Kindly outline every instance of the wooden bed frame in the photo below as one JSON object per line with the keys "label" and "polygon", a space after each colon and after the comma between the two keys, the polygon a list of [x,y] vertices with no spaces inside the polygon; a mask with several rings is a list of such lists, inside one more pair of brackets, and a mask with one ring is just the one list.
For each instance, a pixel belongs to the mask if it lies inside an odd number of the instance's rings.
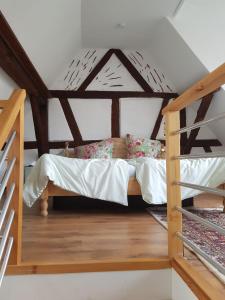
{"label": "wooden bed frame", "polygon": [[[42,216],[46,217],[48,214],[48,201],[49,197],[56,196],[79,196],[79,194],[67,191],[54,185],[50,180],[47,186],[40,197],[40,211]],[[112,138],[113,142],[113,158],[127,158],[127,149],[124,138]],[[140,186],[135,177],[131,177],[129,181],[128,188],[128,195],[141,195],[141,191]],[[73,157],[73,150],[69,150],[71,151],[68,151],[66,156],[71,157]]]}

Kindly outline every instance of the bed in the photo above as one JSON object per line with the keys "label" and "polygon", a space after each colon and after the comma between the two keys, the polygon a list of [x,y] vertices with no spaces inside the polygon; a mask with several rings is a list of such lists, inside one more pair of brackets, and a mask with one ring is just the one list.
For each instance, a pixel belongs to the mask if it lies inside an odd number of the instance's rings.
{"label": "bed", "polygon": [[[50,181],[49,181],[45,189],[41,195],[40,198],[40,209],[41,215],[46,217],[48,214],[48,203],[49,197],[56,196],[79,196],[79,194],[73,193],[56,186]],[[127,149],[126,145],[125,140],[124,138],[112,138],[113,142],[113,158],[123,158],[121,159],[127,158]],[[141,191],[140,186],[135,177],[135,175],[131,168],[130,175],[131,175],[129,181],[127,194],[130,195],[141,195]],[[68,156],[72,157],[73,156],[73,152],[71,149],[68,154]]]}
{"label": "bed", "polygon": [[[49,197],[56,196],[83,196],[118,203],[127,206],[128,202],[127,195],[141,195],[143,200],[149,204],[159,205],[167,203],[166,172],[166,163],[165,159],[158,159],[151,157],[140,157],[133,159],[125,159],[127,156],[127,149],[124,138],[113,138],[114,147],[113,154],[113,159],[72,159],[73,150],[66,157],[50,154],[43,155],[37,162],[31,173],[27,179],[24,188],[24,201],[30,208],[38,199],[40,203],[41,216],[48,216],[48,203]],[[204,185],[210,188],[215,188],[225,182],[225,157],[212,157],[214,158],[186,159],[181,160],[181,181],[188,182],[194,182],[200,186]],[[181,196],[182,200],[194,197],[201,193],[201,189],[197,190],[187,186],[181,189]]]}

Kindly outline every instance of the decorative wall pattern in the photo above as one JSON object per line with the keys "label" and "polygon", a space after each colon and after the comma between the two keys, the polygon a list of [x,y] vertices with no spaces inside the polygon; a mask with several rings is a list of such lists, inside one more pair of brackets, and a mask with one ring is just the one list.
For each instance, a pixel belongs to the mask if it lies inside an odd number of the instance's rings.
{"label": "decorative wall pattern", "polygon": [[109,60],[105,65],[103,68],[89,85],[86,90],[90,90],[115,91],[143,91],[143,90],[137,82],[131,75],[117,57],[113,54]]}
{"label": "decorative wall pattern", "polygon": [[166,76],[160,69],[149,55],[149,54],[144,51],[140,50],[125,50],[124,53],[139,72],[152,88],[154,92],[175,92],[175,89],[172,83],[168,80]]}
{"label": "decorative wall pattern", "polygon": [[[108,50],[106,49],[83,49],[78,55],[71,60],[65,70],[57,79],[52,88],[66,90],[77,90],[81,84]],[[132,77],[123,65],[115,55],[112,56],[105,66],[88,87],[88,90],[99,90],[108,91],[115,90],[119,91],[123,90],[136,91],[142,91],[142,89]],[[174,86],[156,64],[152,58],[147,52],[140,50],[124,50],[123,52],[133,65],[155,92],[175,92]]]}
{"label": "decorative wall pattern", "polygon": [[81,84],[91,72],[96,65],[102,57],[107,51],[107,49],[82,49],[79,54],[72,59],[64,71],[58,78],[53,85],[52,89],[53,88],[65,90],[77,90]]}

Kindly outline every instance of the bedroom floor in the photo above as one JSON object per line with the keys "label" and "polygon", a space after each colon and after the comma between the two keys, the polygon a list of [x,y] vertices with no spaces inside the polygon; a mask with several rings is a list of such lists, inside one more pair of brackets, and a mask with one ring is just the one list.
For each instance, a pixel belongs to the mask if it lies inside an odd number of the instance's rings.
{"label": "bedroom floor", "polygon": [[38,261],[50,263],[55,262],[62,262],[114,260],[150,258],[167,256],[167,231],[160,225],[143,209],[137,212],[121,209],[99,210],[95,210],[80,209],[71,213],[59,212],[51,212],[47,218],[36,215],[24,215],[23,238],[23,263]]}

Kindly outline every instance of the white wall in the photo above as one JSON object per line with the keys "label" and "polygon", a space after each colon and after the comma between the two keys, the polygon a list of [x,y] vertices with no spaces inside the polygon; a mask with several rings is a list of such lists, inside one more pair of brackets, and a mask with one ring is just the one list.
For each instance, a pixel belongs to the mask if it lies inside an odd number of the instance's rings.
{"label": "white wall", "polygon": [[220,65],[225,62],[225,41],[224,36],[225,20],[224,16],[225,8],[225,0],[189,0],[184,2],[182,8],[173,20],[173,23],[178,31],[201,62],[206,66],[209,71],[211,71]]}
{"label": "white wall", "polygon": [[[11,94],[14,89],[18,88],[18,87],[10,77],[0,68],[0,99],[4,100],[9,98]],[[29,99],[26,99],[25,104],[25,117],[24,115],[25,120],[24,133],[25,140],[36,140],[35,135],[33,121],[31,107],[30,109],[30,104]],[[25,163],[26,165],[37,159],[37,151],[35,150],[26,150],[25,153]]]}
{"label": "white wall", "polygon": [[98,300],[147,300],[151,299],[158,300],[167,300],[171,299],[171,270],[165,270],[133,271],[115,272],[80,273],[72,274],[48,275],[11,276],[5,277],[3,284],[0,290],[0,296],[1,300],[14,300],[18,299],[41,300]]}
{"label": "white wall", "polygon": [[57,75],[62,69],[70,58],[81,48],[81,0],[51,0],[47,1],[43,0],[36,1],[24,0],[17,1],[13,0],[1,0],[0,2],[2,11],[9,23],[31,60],[37,70],[48,87],[52,84],[57,77]]}
{"label": "white wall", "polygon": [[[83,139],[103,139],[111,136],[111,100],[103,99],[69,99],[70,103],[80,129]],[[149,137],[152,131],[162,103],[162,99],[138,99],[120,99],[120,106],[121,136],[125,136],[128,133]],[[58,89],[77,90],[79,86],[106,52],[108,49],[82,49],[79,54],[72,58],[52,86],[53,89]],[[140,86],[121,63],[114,54],[86,90],[104,90],[111,91],[115,90],[128,91],[143,91]],[[159,67],[152,56],[149,51],[137,50],[124,50],[124,53],[142,75],[145,79],[156,92],[169,92],[176,90],[164,71]],[[72,135],[69,129],[59,102],[57,99],[51,99],[49,106],[49,128],[51,140],[72,140]],[[163,125],[157,138],[164,138]]]}
{"label": "white wall", "polygon": [[173,268],[172,270],[172,300],[197,300],[197,298],[186,284],[183,280],[177,273]]}
{"label": "white wall", "polygon": [[[194,53],[184,38],[177,30],[174,23],[169,18],[163,18],[155,31],[154,37],[150,41],[149,50],[157,61],[159,61],[161,66],[175,86],[178,92],[181,93],[208,73],[208,69],[207,68]],[[224,121],[214,123],[206,128],[201,128],[198,137],[201,138],[210,138],[217,137],[225,146],[224,125]],[[207,114],[207,118],[222,112],[225,111],[225,92],[222,90],[214,96],[213,101]],[[193,120],[197,111],[198,105],[193,105],[189,110],[189,114],[188,121]],[[194,33],[196,28],[192,27],[192,22],[189,22],[189,25]],[[220,148],[216,147],[216,151]]]}

